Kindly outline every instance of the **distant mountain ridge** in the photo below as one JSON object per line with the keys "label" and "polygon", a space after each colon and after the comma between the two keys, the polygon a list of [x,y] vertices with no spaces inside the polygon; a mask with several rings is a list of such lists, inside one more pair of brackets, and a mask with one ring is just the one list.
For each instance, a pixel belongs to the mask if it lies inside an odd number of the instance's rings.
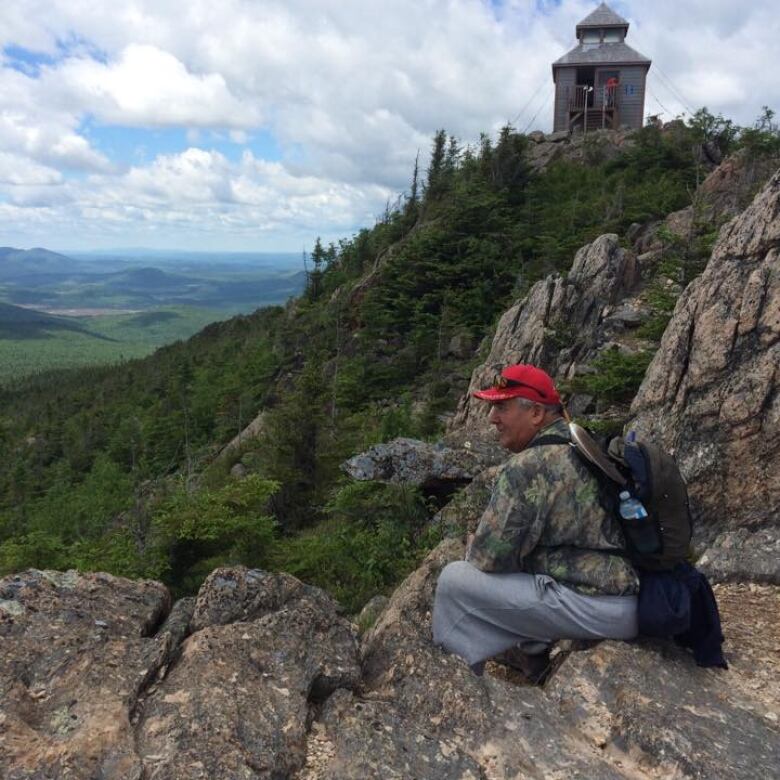
{"label": "distant mountain ridge", "polygon": [[260,263],[235,263],[235,253],[213,253],[211,262],[205,262],[209,255],[201,253],[199,262],[192,261],[193,253],[181,253],[174,261],[161,258],[158,263],[149,255],[132,260],[100,256],[74,258],[42,248],[26,250],[2,246],[0,255],[0,299],[12,304],[34,306],[38,309],[58,310],[75,309],[123,309],[181,305],[225,309],[229,311],[246,310],[254,306],[278,304],[301,292],[305,282],[305,272],[291,267],[285,260],[277,265],[259,255]]}
{"label": "distant mountain ridge", "polygon": [[42,248],[34,248],[26,250],[9,247],[0,247],[0,281],[10,281],[19,277],[27,276],[31,273],[38,274],[67,274],[83,271],[85,264],[65,255]]}
{"label": "distant mountain ridge", "polygon": [[97,338],[104,338],[87,330],[78,322],[69,318],[57,316],[11,304],[0,302],[0,338],[17,339],[40,338],[53,331],[70,331],[82,333]]}

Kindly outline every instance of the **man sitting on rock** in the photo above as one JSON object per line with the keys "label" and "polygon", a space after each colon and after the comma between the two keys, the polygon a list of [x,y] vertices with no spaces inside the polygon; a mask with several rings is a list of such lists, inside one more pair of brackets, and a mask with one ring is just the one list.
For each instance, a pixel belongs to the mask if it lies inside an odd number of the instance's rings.
{"label": "man sitting on rock", "polygon": [[550,645],[557,639],[629,639],[637,636],[638,575],[623,554],[623,536],[616,519],[604,510],[598,500],[598,482],[570,445],[543,442],[548,435],[570,439],[558,391],[549,375],[535,366],[519,364],[504,368],[494,387],[473,394],[491,405],[488,421],[496,427],[501,445],[514,453],[505,464],[464,558],[445,567],[438,580],[433,613],[433,641],[465,659],[479,675],[486,660],[503,653],[502,661],[523,671],[530,680],[540,681],[548,670]]}

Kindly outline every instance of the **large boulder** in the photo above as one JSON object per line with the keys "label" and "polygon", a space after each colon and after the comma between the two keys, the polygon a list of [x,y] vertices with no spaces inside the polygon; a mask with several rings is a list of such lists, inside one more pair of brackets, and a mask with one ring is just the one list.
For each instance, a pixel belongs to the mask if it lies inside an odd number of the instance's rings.
{"label": "large boulder", "polygon": [[502,367],[509,363],[532,363],[546,369],[551,375],[563,378],[572,376],[579,365],[589,360],[610,340],[613,330],[624,326],[619,317],[609,320],[611,313],[621,309],[618,305],[638,282],[638,269],[634,255],[620,246],[617,234],[604,234],[578,251],[570,272],[565,276],[552,276],[535,284],[524,299],[511,308],[500,318],[487,360],[473,372],[468,392],[460,401],[457,413],[451,424],[453,430],[464,428],[487,435],[487,405],[472,398],[470,393],[491,383]]}
{"label": "large boulder", "polygon": [[199,590],[191,625],[194,633],[184,641],[176,664],[139,710],[136,745],[146,770],[156,778],[204,778],[221,777],[260,778],[286,777],[303,767],[306,756],[306,741],[312,707],[339,688],[354,688],[360,676],[354,627],[338,615],[338,607],[323,591],[303,584],[291,576],[236,567],[214,571]]}
{"label": "large boulder", "polygon": [[526,152],[526,158],[529,166],[534,173],[540,173],[554,162],[561,161],[596,164],[618,157],[634,145],[634,131],[605,129],[586,134],[560,131],[546,135],[537,131],[529,134],[530,143]]}
{"label": "large boulder", "polygon": [[[759,614],[778,615],[778,592],[772,587],[753,592],[724,589],[720,591],[731,671],[696,668],[689,655],[667,641],[603,642],[591,651],[571,654],[545,688],[546,696],[555,703],[563,721],[573,725],[605,754],[627,767],[633,765],[642,776],[706,778],[744,778],[773,776],[780,761],[780,738],[777,731],[780,696],[776,653],[777,629],[770,628],[764,637],[754,635],[762,630],[752,616]],[[773,620],[764,621],[764,631]]]}
{"label": "large boulder", "polygon": [[239,568],[216,570],[203,585],[196,600],[184,599],[171,608],[168,592],[160,583],[135,582],[105,575],[33,571],[0,580],[0,775],[4,778],[111,778],[115,780],[154,778],[285,778],[304,767],[312,712],[337,689],[356,687],[360,674],[355,630],[325,593],[289,577]]}
{"label": "large boulder", "polygon": [[768,583],[777,583],[780,557],[780,529],[777,525],[752,531],[746,527],[720,533],[696,563],[714,581],[744,581],[749,580]]}
{"label": "large boulder", "polygon": [[[780,599],[778,588],[741,585],[720,586],[717,591],[723,617],[730,671],[697,668],[691,655],[668,641],[603,642],[585,651],[559,653],[557,669],[543,689],[519,684],[489,664],[485,678],[473,676],[464,662],[431,646],[431,610],[436,581],[444,564],[463,556],[463,543],[453,539],[443,542],[397,590],[377,623],[362,641],[364,699],[380,703],[361,712],[351,698],[341,702],[350,724],[343,735],[326,716],[322,734],[331,744],[331,764],[326,758],[322,766],[340,769],[344,777],[358,777],[355,767],[365,768],[365,752],[355,746],[352,762],[346,758],[342,741],[368,731],[373,720],[384,744],[375,757],[386,773],[366,770],[364,777],[398,777],[421,776],[401,771],[409,757],[410,737],[426,749],[432,740],[446,746],[454,777],[469,777],[467,758],[475,760],[486,778],[533,777],[611,777],[748,778],[771,775],[780,757],[777,723],[780,716],[780,662],[775,651],[780,635],[776,620]],[[316,777],[343,776],[325,770]]]}
{"label": "large boulder", "polygon": [[4,778],[141,778],[144,766],[136,750],[132,719],[144,690],[155,681],[159,670],[169,661],[175,644],[167,631],[156,633],[170,609],[170,596],[161,583],[136,582],[103,574],[80,574],[32,570],[0,580],[0,776]]}
{"label": "large boulder", "polygon": [[376,481],[392,484],[406,484],[419,486],[433,493],[447,487],[455,487],[468,483],[484,468],[502,460],[506,456],[497,448],[473,448],[465,446],[448,446],[442,442],[435,444],[408,438],[397,438],[387,443],[375,445],[345,462],[341,468],[354,479]]}
{"label": "large boulder", "polygon": [[780,671],[778,658],[780,590],[776,587],[739,584],[715,586],[723,617],[729,672],[696,668],[691,656],[668,641],[605,642],[582,652],[558,651],[557,667],[544,687],[533,687],[489,664],[486,676],[475,677],[464,661],[432,645],[431,608],[440,569],[464,554],[463,542],[448,538],[398,588],[358,648],[355,630],[325,593],[289,577],[239,567],[218,569],[206,580],[196,599],[183,599],[172,606],[163,585],[99,575],[32,571],[0,580],[0,776],[10,780],[84,778],[219,778],[320,780],[408,778],[498,780],[513,778],[747,778],[772,776],[780,758]]}
{"label": "large boulder", "polygon": [[[774,176],[743,214],[724,227],[704,273],[685,290],[632,406],[633,428],[659,441],[675,454],[688,481],[700,548],[719,534],[743,528],[751,531],[780,525],[780,236],[780,172]],[[775,572],[761,573],[760,578],[780,582],[780,569],[775,558]],[[741,546],[752,546],[742,538]]]}
{"label": "large boulder", "polygon": [[[366,636],[362,644],[364,698],[382,703],[384,748],[379,758],[386,774],[375,771],[364,774],[365,778],[430,776],[404,773],[410,743],[426,746],[436,742],[453,768],[451,774],[431,772],[430,777],[541,778],[552,777],[617,778],[623,775],[603,758],[597,748],[583,743],[576,729],[560,721],[554,707],[550,707],[541,688],[515,686],[492,676],[476,677],[462,660],[446,654],[431,644],[431,610],[436,581],[443,565],[463,556],[463,543],[453,538],[442,543],[396,591],[375,627]],[[358,713],[350,712],[350,731],[367,728],[372,712]],[[351,760],[363,767],[365,755],[358,749]],[[344,754],[337,750],[333,757],[342,755],[340,770],[344,771]],[[349,768],[344,777],[360,776]],[[480,774],[470,775],[476,762]],[[341,776],[327,771],[321,777]],[[433,766],[445,767],[439,759]]]}

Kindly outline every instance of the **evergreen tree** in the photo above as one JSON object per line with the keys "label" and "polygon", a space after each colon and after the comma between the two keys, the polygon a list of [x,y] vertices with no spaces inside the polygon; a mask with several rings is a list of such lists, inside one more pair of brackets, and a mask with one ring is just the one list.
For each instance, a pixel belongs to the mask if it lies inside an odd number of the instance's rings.
{"label": "evergreen tree", "polygon": [[328,255],[322,244],[319,235],[316,239],[314,248],[311,254],[311,258],[314,268],[309,277],[309,294],[310,300],[314,301],[318,299],[320,295],[322,287],[322,278],[327,262]]}
{"label": "evergreen tree", "polygon": [[427,201],[433,201],[439,198],[443,192],[445,171],[446,155],[447,135],[445,129],[437,130],[434,138],[432,151],[428,169],[425,193]]}

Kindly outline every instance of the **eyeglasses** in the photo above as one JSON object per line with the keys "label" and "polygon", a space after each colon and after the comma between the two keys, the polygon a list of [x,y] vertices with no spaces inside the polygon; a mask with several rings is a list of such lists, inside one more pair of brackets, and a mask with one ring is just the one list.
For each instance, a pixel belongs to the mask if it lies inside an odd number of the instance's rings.
{"label": "eyeglasses", "polygon": [[529,384],[510,379],[504,376],[499,374],[494,381],[493,387],[496,389],[502,389],[516,387],[525,387],[530,389],[539,394],[542,398],[546,398],[546,393],[538,388]]}

